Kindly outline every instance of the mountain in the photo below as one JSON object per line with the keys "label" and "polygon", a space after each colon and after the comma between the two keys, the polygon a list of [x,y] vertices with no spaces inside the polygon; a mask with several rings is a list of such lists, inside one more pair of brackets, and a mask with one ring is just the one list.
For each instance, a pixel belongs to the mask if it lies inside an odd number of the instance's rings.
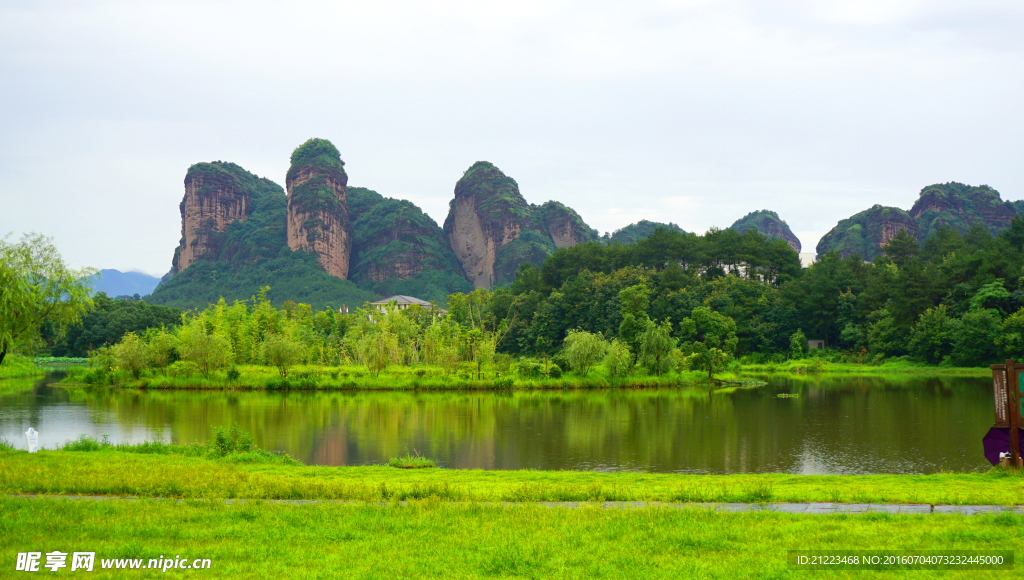
{"label": "mountain", "polygon": [[293,250],[313,252],[327,273],[343,280],[347,278],[352,248],[352,228],[349,217],[346,190],[348,178],[338,150],[329,141],[321,139],[310,139],[295,149],[291,156],[291,165],[286,177],[288,196],[287,238],[289,247]]}
{"label": "mountain", "polygon": [[668,229],[682,232],[684,230],[674,223],[664,223],[641,220],[641,221],[631,224],[610,234],[606,233],[601,239],[606,243],[610,243],[627,244],[636,242],[649,236],[656,228],[661,227]]}
{"label": "mountain", "polygon": [[466,279],[461,267],[441,228],[417,206],[406,200],[387,198],[372,190],[352,186],[347,193],[349,213],[352,220],[354,240],[349,277],[361,287],[383,296],[410,295],[444,304],[448,295],[457,292],[469,292],[474,288]]}
{"label": "mountain", "polygon": [[277,305],[289,300],[311,304],[317,308],[329,305],[338,308],[344,305],[355,306],[379,298],[376,294],[331,274],[324,269],[318,254],[302,250],[294,251],[289,247],[287,233],[288,201],[281,185],[255,175],[232,163],[219,161],[210,163],[198,163],[190,167],[185,178],[185,192],[180,208],[182,219],[182,240],[174,254],[172,271],[148,297],[148,301],[181,309],[200,308],[224,298],[229,302],[248,299],[258,294],[262,286],[271,286],[268,297]]}
{"label": "mountain", "polygon": [[109,297],[138,295],[143,296],[151,293],[160,282],[160,278],[134,271],[124,272],[114,269],[102,269],[99,274],[91,278],[94,292],[105,292]]}
{"label": "mountain", "polygon": [[866,260],[872,260],[882,252],[881,247],[888,243],[899,229],[905,229],[922,243],[942,227],[950,227],[964,234],[975,225],[981,225],[994,235],[1007,228],[1024,207],[1024,203],[1003,201],[998,191],[986,185],[971,186],[955,182],[927,186],[922,189],[917,200],[909,212],[896,208],[877,205],[840,222],[820,240],[816,248],[819,258],[828,251],[837,250],[842,257],[857,253]]}
{"label": "mountain", "polygon": [[741,234],[748,230],[753,229],[766,236],[786,241],[789,246],[799,254],[802,245],[799,240],[793,233],[786,222],[780,219],[776,212],[767,210],[758,210],[750,213],[735,222],[730,228]]}
{"label": "mountain", "polygon": [[557,248],[597,239],[597,233],[586,225],[575,211],[557,202],[548,202],[540,206],[528,204],[520,193],[517,182],[488,161],[478,161],[468,168],[456,184],[455,191],[443,229],[451,247],[468,280],[477,288],[489,288],[493,285],[512,282],[521,263],[527,262],[538,266]]}

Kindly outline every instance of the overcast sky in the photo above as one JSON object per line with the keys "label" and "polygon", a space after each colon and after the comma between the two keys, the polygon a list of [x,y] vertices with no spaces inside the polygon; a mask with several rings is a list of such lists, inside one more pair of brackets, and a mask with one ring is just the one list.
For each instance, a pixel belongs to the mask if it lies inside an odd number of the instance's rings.
{"label": "overcast sky", "polygon": [[991,185],[1009,200],[1024,199],[1024,2],[1012,1],[870,1],[496,2],[116,2],[3,1],[0,13],[0,234],[36,231],[52,237],[70,264],[165,274],[181,232],[179,209],[186,169],[197,161],[227,160],[283,185],[291,151],[309,137],[329,138],[340,150],[352,185],[373,188],[385,196],[410,199],[443,224],[456,181],[475,160],[488,160],[516,179],[527,202],[558,200],[572,207],[602,234],[641,219],[675,222],[690,232],[727,226],[753,209],[773,209],[788,222],[808,252],[837,221],[878,203],[909,209],[923,185],[949,181]]}

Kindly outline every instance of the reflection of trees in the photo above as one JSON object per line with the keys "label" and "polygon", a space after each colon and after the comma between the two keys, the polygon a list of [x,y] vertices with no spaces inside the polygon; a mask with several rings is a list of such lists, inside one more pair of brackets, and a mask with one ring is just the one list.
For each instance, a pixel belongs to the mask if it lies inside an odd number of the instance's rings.
{"label": "reflection of trees", "polygon": [[[991,397],[985,380],[955,378],[894,380],[887,377],[849,378],[821,376],[812,380],[773,377],[768,388],[712,392],[702,389],[436,393],[340,392],[74,391],[70,401],[84,403],[94,422],[115,420],[123,425],[169,430],[175,442],[205,441],[211,434],[210,426],[238,423],[264,448],[285,451],[307,462],[322,464],[375,464],[414,449],[451,467],[566,469],[631,469],[661,471],[721,472],[798,471],[809,456],[825,467],[852,466],[852,470],[885,471],[896,469],[964,469],[984,462],[974,444],[991,422]],[[777,392],[799,392],[799,398],[776,399]]]}

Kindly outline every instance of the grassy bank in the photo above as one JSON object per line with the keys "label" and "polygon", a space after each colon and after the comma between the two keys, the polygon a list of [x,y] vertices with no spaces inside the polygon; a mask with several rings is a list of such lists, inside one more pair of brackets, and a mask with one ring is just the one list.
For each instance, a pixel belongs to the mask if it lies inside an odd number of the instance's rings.
{"label": "grassy bank", "polygon": [[889,361],[878,364],[831,362],[822,359],[811,358],[807,359],[795,359],[777,363],[745,364],[741,367],[743,373],[780,373],[803,374],[822,374],[820,373],[869,375],[880,374],[914,374],[934,376],[960,376],[987,377],[992,375],[990,369],[982,367],[943,367],[903,361]]}
{"label": "grassy bank", "polygon": [[[1024,517],[1013,514],[965,516],[879,514],[810,516],[770,513],[719,514],[701,510],[642,509],[638,510],[558,509],[530,506],[506,507],[452,504],[433,500],[416,501],[408,505],[273,505],[260,502],[229,505],[214,500],[177,503],[163,501],[117,502],[0,498],[4,537],[0,561],[13,570],[17,552],[33,550],[96,551],[95,574],[105,559],[138,558],[144,567],[152,557],[210,558],[210,567],[194,574],[203,578],[467,578],[490,577],[555,578],[781,578],[805,574],[787,569],[786,550],[923,549],[1024,550]],[[815,577],[877,577],[877,572],[817,571]],[[945,577],[1004,577],[1008,573],[970,571],[940,572]],[[158,570],[139,570],[131,576],[168,577]],[[935,577],[935,571],[909,571],[903,577]],[[170,575],[187,575],[188,571],[172,570]]]}
{"label": "grassy bank", "polygon": [[0,379],[9,378],[16,378],[43,375],[46,371],[38,367],[30,358],[19,355],[12,354],[8,354],[0,366]]}
{"label": "grassy bank", "polygon": [[[476,389],[502,390],[511,389],[568,389],[622,387],[626,388],[659,387],[708,383],[706,373],[694,371],[661,375],[634,374],[623,378],[613,379],[600,367],[585,376],[570,372],[557,376],[525,377],[512,371],[489,371],[479,375],[475,372],[446,373],[441,367],[423,365],[390,367],[376,375],[361,366],[342,366],[334,367],[303,365],[292,367],[284,378],[275,367],[251,365],[233,367],[238,374],[232,377],[230,371],[215,371],[208,375],[172,376],[155,371],[144,371],[137,380],[127,371],[99,372],[95,369],[71,368],[63,381],[67,384],[106,384],[130,388],[167,389],[215,389],[288,390],[292,389],[315,390],[447,390]],[[735,373],[727,373],[718,377],[735,378]]]}
{"label": "grassy bank", "polygon": [[645,388],[730,382],[739,383],[754,381],[756,376],[774,373],[808,376],[828,374],[962,376],[981,377],[989,375],[988,369],[932,367],[903,363],[877,364],[829,363],[816,358],[773,364],[734,365],[716,375],[712,382],[704,371],[685,371],[659,375],[647,375],[637,371],[624,378],[611,378],[603,367],[598,366],[585,377],[575,372],[567,372],[556,377],[546,375],[526,377],[511,370],[502,371],[446,373],[443,368],[425,365],[409,366],[392,366],[375,375],[362,366],[344,366],[332,367],[309,365],[294,366],[284,378],[274,366],[244,365],[206,375],[198,374],[172,376],[158,371],[144,371],[138,379],[125,370],[102,371],[98,369],[70,368],[63,382],[67,385],[108,385],[129,388],[162,389],[323,390],[454,390],[473,389],[496,390],[519,389]]}
{"label": "grassy bank", "polygon": [[627,472],[611,473],[559,471],[500,471],[429,469],[400,469],[384,466],[342,467],[307,466],[264,452],[214,454],[205,446],[178,446],[146,444],[128,447],[90,447],[92,451],[46,450],[34,454],[6,449],[0,452],[0,493],[91,494],[129,495],[146,497],[375,500],[437,498],[454,501],[590,501],[595,500],[705,502],[833,502],[961,504],[1024,504],[1024,475],[996,469],[986,473],[952,473],[925,475],[810,476],[779,474],[751,475],[689,475]]}

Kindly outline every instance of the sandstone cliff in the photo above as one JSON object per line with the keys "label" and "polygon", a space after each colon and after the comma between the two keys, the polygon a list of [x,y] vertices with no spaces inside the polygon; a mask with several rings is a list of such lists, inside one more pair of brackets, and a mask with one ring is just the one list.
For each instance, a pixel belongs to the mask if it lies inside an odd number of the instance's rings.
{"label": "sandstone cliff", "polygon": [[348,277],[352,242],[352,232],[349,218],[346,195],[347,177],[338,150],[328,141],[320,139],[311,139],[295,149],[291,157],[291,165],[286,178],[286,185],[288,194],[287,237],[288,246],[293,250],[302,250],[316,254],[326,272],[343,280]]}
{"label": "sandstone cliff", "polygon": [[515,272],[521,262],[539,263],[556,248],[548,234],[533,224],[532,209],[523,198],[515,181],[489,162],[477,162],[466,171],[456,185],[454,198],[450,203],[450,210],[444,224],[444,231],[454,252],[468,279],[476,288],[488,288],[497,283],[508,282],[514,279]]}
{"label": "sandstone cliff", "polygon": [[821,238],[816,248],[818,259],[831,250],[836,250],[842,258],[856,254],[869,261],[882,253],[881,248],[891,240],[899,230],[903,229],[915,237],[918,237],[918,227],[913,218],[906,212],[898,208],[876,205],[871,208],[839,222],[836,226]]}
{"label": "sandstone cliff", "polygon": [[1010,225],[1017,212],[1013,203],[1002,201],[999,192],[985,185],[974,187],[954,182],[943,184],[936,184],[923,188],[919,198],[910,211],[910,215],[914,218],[918,225],[921,242],[942,227],[947,226],[965,234],[975,224],[981,224],[993,234],[997,234]]}
{"label": "sandstone cliff", "polygon": [[760,210],[748,214],[734,223],[730,228],[741,234],[748,230],[753,229],[766,236],[784,240],[793,250],[799,253],[801,249],[801,244],[799,240],[793,233],[786,222],[780,219],[776,212],[767,210]]}
{"label": "sandstone cliff", "polygon": [[353,226],[353,246],[349,278],[361,286],[383,295],[403,294],[444,303],[448,294],[471,291],[473,286],[468,283],[442,229],[417,206],[406,200],[387,198],[370,189],[351,187],[347,189],[349,213]]}
{"label": "sandstone cliff", "polygon": [[576,211],[556,201],[549,201],[538,207],[531,206],[535,220],[538,224],[542,225],[557,248],[566,248],[578,244],[599,240],[597,231],[589,227],[582,219]]}
{"label": "sandstone cliff", "polygon": [[259,179],[233,163],[214,162],[193,164],[189,169],[184,180],[185,194],[179,206],[182,222],[182,237],[172,260],[172,272],[179,273],[201,259],[218,259],[224,242],[224,235],[233,221],[246,221],[252,209],[251,193]]}

